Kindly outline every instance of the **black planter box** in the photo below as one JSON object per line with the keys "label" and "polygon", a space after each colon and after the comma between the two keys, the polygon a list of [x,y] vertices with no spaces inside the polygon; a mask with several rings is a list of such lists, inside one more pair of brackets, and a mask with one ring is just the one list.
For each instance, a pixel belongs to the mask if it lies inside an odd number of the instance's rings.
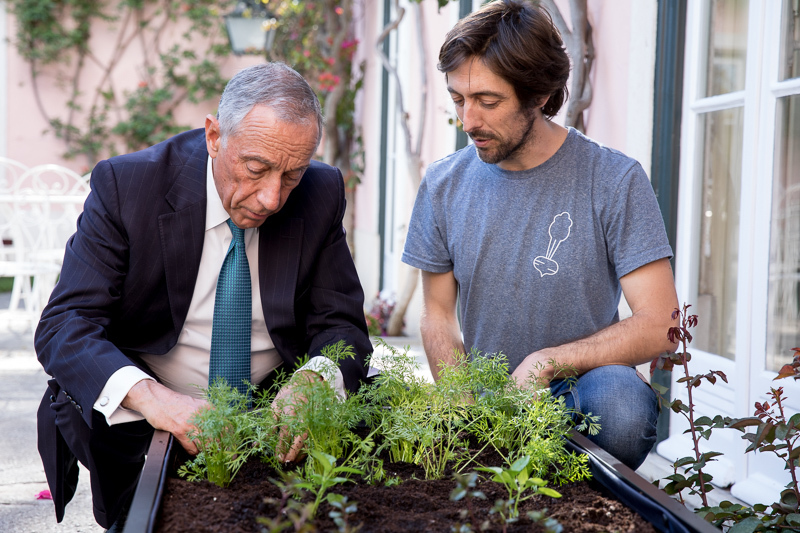
{"label": "black planter box", "polygon": [[[636,512],[657,529],[666,533],[716,533],[720,531],[657,488],[582,435],[575,433],[568,439],[567,445],[570,450],[588,455],[592,477],[624,504]],[[169,433],[157,430],[154,434],[143,470],[133,499],[123,533],[152,533],[155,527],[165,483],[172,457],[173,438]]]}

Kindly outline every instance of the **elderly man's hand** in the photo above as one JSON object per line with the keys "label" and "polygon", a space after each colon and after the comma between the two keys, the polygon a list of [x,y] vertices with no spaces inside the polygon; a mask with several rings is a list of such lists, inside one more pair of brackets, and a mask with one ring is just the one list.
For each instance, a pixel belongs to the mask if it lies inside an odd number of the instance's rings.
{"label": "elderly man's hand", "polygon": [[195,428],[190,422],[195,413],[201,409],[209,408],[210,404],[204,400],[198,399],[176,392],[153,380],[142,380],[132,387],[128,394],[122,402],[122,407],[137,411],[143,415],[150,425],[157,429],[167,431],[173,435],[188,453],[195,456],[199,451],[195,443],[187,436]]}
{"label": "elderly man's hand", "polygon": [[277,423],[281,424],[276,454],[279,460],[285,462],[294,462],[303,458],[302,451],[305,441],[308,437],[307,433],[291,436],[286,425],[281,423],[282,418],[296,416],[295,406],[306,402],[302,394],[302,386],[313,381],[322,381],[322,377],[315,372],[304,370],[295,374],[290,382],[279,390],[272,404],[273,414]]}

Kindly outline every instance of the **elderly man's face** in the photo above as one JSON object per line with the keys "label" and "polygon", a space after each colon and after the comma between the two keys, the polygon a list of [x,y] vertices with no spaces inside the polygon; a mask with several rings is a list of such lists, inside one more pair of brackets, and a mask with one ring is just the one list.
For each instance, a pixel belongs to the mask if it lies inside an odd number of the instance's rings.
{"label": "elderly man's face", "polygon": [[252,228],[260,226],[269,216],[279,211],[285,203],[290,193],[299,183],[317,147],[318,130],[315,119],[304,125],[288,123],[278,119],[271,108],[259,105],[254,107],[242,121],[237,133],[228,136],[227,141],[223,147],[217,119],[211,115],[207,116],[205,128],[208,151],[213,160],[214,181],[224,207],[235,224],[241,228]]}

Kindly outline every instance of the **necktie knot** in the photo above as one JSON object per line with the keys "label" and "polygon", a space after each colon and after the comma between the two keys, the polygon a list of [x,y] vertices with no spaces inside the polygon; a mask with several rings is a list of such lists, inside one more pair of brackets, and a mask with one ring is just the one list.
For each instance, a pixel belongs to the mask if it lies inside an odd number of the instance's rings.
{"label": "necktie knot", "polygon": [[228,219],[227,222],[228,225],[231,230],[233,237],[233,243],[238,244],[244,244],[244,234],[245,230],[235,225],[231,219]]}

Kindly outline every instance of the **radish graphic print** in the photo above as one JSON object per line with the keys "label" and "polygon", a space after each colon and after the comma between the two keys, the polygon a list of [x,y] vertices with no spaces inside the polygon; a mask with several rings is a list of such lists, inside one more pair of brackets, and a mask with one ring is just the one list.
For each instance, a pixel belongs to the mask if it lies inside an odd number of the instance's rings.
{"label": "radish graphic print", "polygon": [[553,257],[559,246],[563,242],[569,237],[572,224],[571,218],[568,212],[563,212],[555,216],[549,227],[549,233],[550,239],[547,251],[545,256],[537,256],[532,263],[542,278],[546,275],[553,275],[557,273],[559,266]]}

